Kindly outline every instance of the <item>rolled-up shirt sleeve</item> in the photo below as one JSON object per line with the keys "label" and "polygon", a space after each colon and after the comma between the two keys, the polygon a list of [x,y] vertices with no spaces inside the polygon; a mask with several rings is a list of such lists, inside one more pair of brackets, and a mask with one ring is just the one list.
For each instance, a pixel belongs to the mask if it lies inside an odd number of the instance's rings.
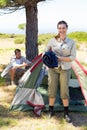
{"label": "rolled-up shirt sleeve", "polygon": [[71,53],[69,57],[71,60],[71,61],[75,60],[76,56],[76,47],[75,42],[73,42],[71,50]]}

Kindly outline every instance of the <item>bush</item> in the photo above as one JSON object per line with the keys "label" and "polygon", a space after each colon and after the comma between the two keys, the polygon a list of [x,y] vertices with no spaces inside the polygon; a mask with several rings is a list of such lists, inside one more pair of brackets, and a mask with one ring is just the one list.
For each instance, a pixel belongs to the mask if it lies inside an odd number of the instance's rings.
{"label": "bush", "polygon": [[55,36],[55,34],[51,34],[50,33],[46,34],[40,34],[38,37],[38,45],[45,44],[47,44],[50,39]]}
{"label": "bush", "polygon": [[10,38],[10,34],[4,34],[0,33],[0,38]]}
{"label": "bush", "polygon": [[11,34],[10,37],[11,38],[15,38],[17,36],[15,34]]}
{"label": "bush", "polygon": [[38,45],[44,44],[43,43],[41,39],[38,39]]}
{"label": "bush", "polygon": [[15,33],[10,34],[6,34],[0,33],[0,38],[3,38],[1,39],[6,38],[16,38],[21,37],[25,37],[25,35],[23,34],[13,34]]}
{"label": "bush", "polygon": [[74,39],[75,40],[79,42],[82,42],[87,43],[87,32],[73,32],[67,35],[69,36],[69,37]]}
{"label": "bush", "polygon": [[17,44],[23,44],[25,41],[24,37],[17,37],[14,39],[14,43]]}

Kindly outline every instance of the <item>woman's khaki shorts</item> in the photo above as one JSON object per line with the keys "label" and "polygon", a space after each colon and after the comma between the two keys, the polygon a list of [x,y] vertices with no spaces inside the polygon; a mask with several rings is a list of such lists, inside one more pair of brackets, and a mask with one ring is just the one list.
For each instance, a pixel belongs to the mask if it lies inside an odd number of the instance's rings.
{"label": "woman's khaki shorts", "polygon": [[69,88],[68,87],[70,75],[70,70],[72,69],[67,70],[63,70],[60,68],[56,68],[52,69],[49,69],[48,72],[48,94],[50,98],[55,98],[58,90],[58,87],[60,87],[60,95],[61,99],[69,99]]}

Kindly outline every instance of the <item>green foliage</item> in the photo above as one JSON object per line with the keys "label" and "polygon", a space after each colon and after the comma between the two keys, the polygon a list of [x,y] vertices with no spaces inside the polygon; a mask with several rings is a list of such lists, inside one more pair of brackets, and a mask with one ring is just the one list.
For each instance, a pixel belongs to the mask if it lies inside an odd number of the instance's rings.
{"label": "green foliage", "polygon": [[[1,77],[0,75],[0,86],[4,86],[6,82],[6,79]],[[0,65],[0,69],[2,70],[7,66],[4,65]],[[1,71],[0,74],[1,76]]]}
{"label": "green foliage", "polygon": [[[27,1],[28,0],[0,0],[0,8],[10,7],[14,7],[18,5],[20,6],[25,4]],[[14,10],[15,10],[15,9],[14,8]]]}
{"label": "green foliage", "polygon": [[25,42],[25,41],[24,37],[17,37],[14,39],[14,43],[17,44],[21,44]]}
{"label": "green foliage", "polygon": [[17,125],[17,121],[12,118],[8,119],[10,118],[0,118],[0,127],[10,126],[10,125],[14,126]]}
{"label": "green foliage", "polygon": [[5,38],[15,38],[20,37],[24,37],[24,35],[22,34],[4,34],[0,33],[0,38],[4,39]]}
{"label": "green foliage", "polygon": [[[84,43],[87,44],[87,32],[73,32],[67,35],[69,36],[67,37],[71,38],[76,41],[76,48],[79,49],[80,47],[80,43]],[[15,38],[14,42],[17,44],[25,43],[25,35],[21,34],[4,34],[0,33],[0,38]],[[50,39],[56,35],[57,34],[46,33],[48,34],[39,34],[38,37],[38,45],[42,45],[45,44],[46,45]],[[21,24],[19,25],[22,30],[24,25],[24,24]]]}
{"label": "green foliage", "polygon": [[[76,41],[77,45],[76,43],[76,48],[79,49],[80,47],[80,43],[85,43],[86,45],[87,41],[87,32],[73,32],[67,35],[69,36],[67,37],[71,38]],[[53,34],[47,33],[49,34],[40,34],[38,37],[38,45],[45,44],[47,44],[50,39],[56,35],[57,34]]]}
{"label": "green foliage", "polygon": [[51,34],[50,33],[46,34],[40,34],[38,37],[38,45],[45,44],[47,44],[50,39],[55,36],[55,34]]}
{"label": "green foliage", "polygon": [[0,7],[5,7],[9,2],[9,0],[0,0]]}
{"label": "green foliage", "polygon": [[16,34],[4,34],[0,33],[0,38],[4,39],[5,38],[13,38],[21,36],[22,36],[24,35]]}
{"label": "green foliage", "polygon": [[67,35],[69,36],[69,37],[74,39],[75,40],[79,42],[82,42],[87,43],[87,32],[73,32]]}
{"label": "green foliage", "polygon": [[0,38],[10,38],[11,35],[9,34],[4,34],[0,33]]}
{"label": "green foliage", "polygon": [[0,78],[0,86],[4,86],[5,84],[5,79],[1,77]]}
{"label": "green foliage", "polygon": [[18,27],[19,29],[24,30],[25,28],[25,23],[21,24],[19,24]]}
{"label": "green foliage", "polygon": [[[21,6],[26,5],[24,4],[28,1],[30,1],[30,4],[36,2],[34,3],[38,3],[38,1],[36,0],[37,1],[33,0],[0,0],[0,8],[11,7],[15,7],[19,6],[23,5]],[[42,1],[44,0],[39,0]],[[14,9],[15,11],[15,8]],[[10,10],[9,9],[9,11],[10,11]]]}

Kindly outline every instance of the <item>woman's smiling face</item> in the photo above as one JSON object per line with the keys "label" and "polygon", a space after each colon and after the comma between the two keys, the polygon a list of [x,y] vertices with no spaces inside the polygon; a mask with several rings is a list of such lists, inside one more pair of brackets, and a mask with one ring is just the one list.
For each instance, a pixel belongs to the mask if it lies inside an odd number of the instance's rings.
{"label": "woman's smiling face", "polygon": [[62,36],[66,36],[67,30],[67,29],[66,25],[62,23],[63,24],[59,24],[58,27],[58,31],[60,35],[60,38]]}

